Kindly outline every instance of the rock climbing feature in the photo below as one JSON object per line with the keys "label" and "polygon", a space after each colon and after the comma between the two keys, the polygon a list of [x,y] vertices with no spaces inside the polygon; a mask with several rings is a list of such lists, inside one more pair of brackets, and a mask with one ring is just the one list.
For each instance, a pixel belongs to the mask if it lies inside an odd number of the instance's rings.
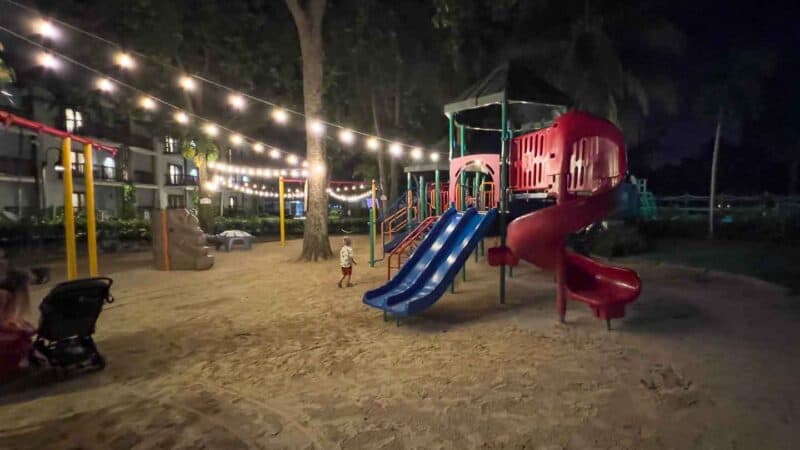
{"label": "rock climbing feature", "polygon": [[211,268],[214,263],[214,256],[209,253],[210,247],[206,246],[206,236],[199,226],[199,222],[196,216],[186,209],[167,209],[153,215],[151,222],[153,252],[155,267],[161,270],[205,270]]}

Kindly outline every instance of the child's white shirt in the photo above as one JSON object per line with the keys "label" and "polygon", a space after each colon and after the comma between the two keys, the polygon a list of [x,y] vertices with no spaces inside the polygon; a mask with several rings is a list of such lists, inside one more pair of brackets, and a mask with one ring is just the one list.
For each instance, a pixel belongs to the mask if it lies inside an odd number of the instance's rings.
{"label": "child's white shirt", "polygon": [[344,268],[351,267],[352,263],[353,255],[353,251],[352,247],[346,245],[341,248],[340,253],[340,265]]}

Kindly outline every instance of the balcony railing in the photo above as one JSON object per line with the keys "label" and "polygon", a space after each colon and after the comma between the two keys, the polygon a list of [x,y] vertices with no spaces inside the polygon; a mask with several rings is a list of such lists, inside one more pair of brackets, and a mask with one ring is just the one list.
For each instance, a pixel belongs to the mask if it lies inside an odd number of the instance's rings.
{"label": "balcony railing", "polygon": [[[98,165],[94,165],[93,175],[96,181],[116,181],[123,182],[124,178],[122,170],[112,166]],[[72,173],[73,177],[81,178],[85,177],[86,165],[83,163],[72,163]]]}
{"label": "balcony railing", "polygon": [[33,160],[0,156],[0,173],[23,177],[34,177],[36,172],[35,164]]}
{"label": "balcony railing", "polygon": [[135,183],[148,184],[155,184],[155,178],[153,173],[142,171],[133,171],[133,180]]}
{"label": "balcony railing", "polygon": [[198,185],[198,177],[193,175],[179,174],[167,174],[166,177],[165,185],[172,186],[194,186]]}

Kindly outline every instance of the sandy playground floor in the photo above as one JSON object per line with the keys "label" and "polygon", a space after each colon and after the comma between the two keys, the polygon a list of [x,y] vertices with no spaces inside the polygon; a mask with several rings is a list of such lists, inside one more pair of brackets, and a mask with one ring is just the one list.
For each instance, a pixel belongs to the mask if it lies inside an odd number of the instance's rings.
{"label": "sandy playground floor", "polygon": [[[467,270],[468,279],[427,313],[398,327],[360,302],[362,292],[385,281],[385,266],[367,267],[367,239],[358,236],[355,243],[358,262],[352,289],[337,289],[338,262],[296,263],[300,242],[259,244],[251,251],[218,254],[215,267],[209,272],[158,272],[149,268],[149,254],[105,255],[100,262],[115,280],[114,292],[117,301],[101,314],[96,339],[109,364],[104,372],[57,383],[38,380],[3,386],[0,396],[0,449],[223,449],[322,448],[440,449],[499,448],[556,449],[791,449],[800,448],[800,300],[780,288],[751,279],[651,263],[628,263],[643,276],[644,294],[610,333],[582,304],[571,303],[566,326],[556,323],[552,277],[530,266],[519,267],[510,283],[507,306],[497,305],[497,270],[471,260]],[[46,289],[33,292],[39,300]]]}

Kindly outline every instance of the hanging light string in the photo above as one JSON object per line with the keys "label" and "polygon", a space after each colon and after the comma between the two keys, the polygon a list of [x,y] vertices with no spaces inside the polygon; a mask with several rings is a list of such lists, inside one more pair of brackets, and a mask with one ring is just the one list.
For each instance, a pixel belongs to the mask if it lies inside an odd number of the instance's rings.
{"label": "hanging light string", "polygon": [[[317,118],[312,118],[299,111],[284,107],[266,99],[252,95],[219,82],[197,74],[185,74],[179,78],[179,85],[185,90],[190,91],[195,88],[195,80],[208,84],[226,92],[228,97],[229,106],[242,110],[249,100],[272,107],[270,115],[275,122],[282,125],[288,123],[290,114],[304,118],[313,134],[320,135],[325,134],[325,128],[329,127],[337,129],[339,141],[344,144],[349,145],[355,143],[356,135],[363,137],[367,149],[374,151],[378,150],[382,143],[386,144],[390,155],[398,158],[403,156],[406,148],[410,149],[409,154],[412,160],[422,160],[424,156],[421,148],[380,137],[335,123]],[[42,35],[42,28],[47,33],[57,34],[52,23],[56,23],[75,32],[102,42],[107,45],[113,47],[119,52],[116,58],[117,64],[123,67],[136,65],[131,54],[177,73],[185,73],[181,69],[170,64],[134,50],[123,51],[124,47],[118,43],[61,20],[52,18],[47,21],[43,19],[39,19],[39,31]],[[2,0],[8,3],[22,9],[38,17],[45,17],[37,10],[13,0]],[[431,152],[429,158],[435,162],[439,160],[439,152]]]}
{"label": "hanging light string", "polygon": [[329,196],[337,200],[345,202],[354,203],[362,201],[369,197],[371,195],[371,191],[362,192],[362,193],[354,195],[343,195],[338,193],[339,189],[334,190],[330,188],[327,188],[327,192]]}
{"label": "hanging light string", "polygon": [[269,148],[272,159],[278,159],[285,155],[286,162],[290,164],[297,164],[299,157],[295,154],[247,136],[227,127],[218,125],[209,119],[194,113],[188,112],[168,101],[144,91],[130,84],[111,76],[105,74],[99,70],[57,51],[48,48],[43,45],[1,25],[0,30],[10,35],[44,51],[38,55],[38,62],[46,68],[56,68],[61,60],[69,63],[98,76],[96,88],[104,92],[112,92],[117,84],[128,89],[141,96],[139,106],[150,110],[154,109],[156,104],[161,104],[173,110],[174,114],[173,118],[181,125],[187,125],[192,118],[203,124],[201,130],[211,137],[219,137],[220,129],[229,133],[229,142],[235,146],[242,146],[249,143],[255,152],[260,153]]}

